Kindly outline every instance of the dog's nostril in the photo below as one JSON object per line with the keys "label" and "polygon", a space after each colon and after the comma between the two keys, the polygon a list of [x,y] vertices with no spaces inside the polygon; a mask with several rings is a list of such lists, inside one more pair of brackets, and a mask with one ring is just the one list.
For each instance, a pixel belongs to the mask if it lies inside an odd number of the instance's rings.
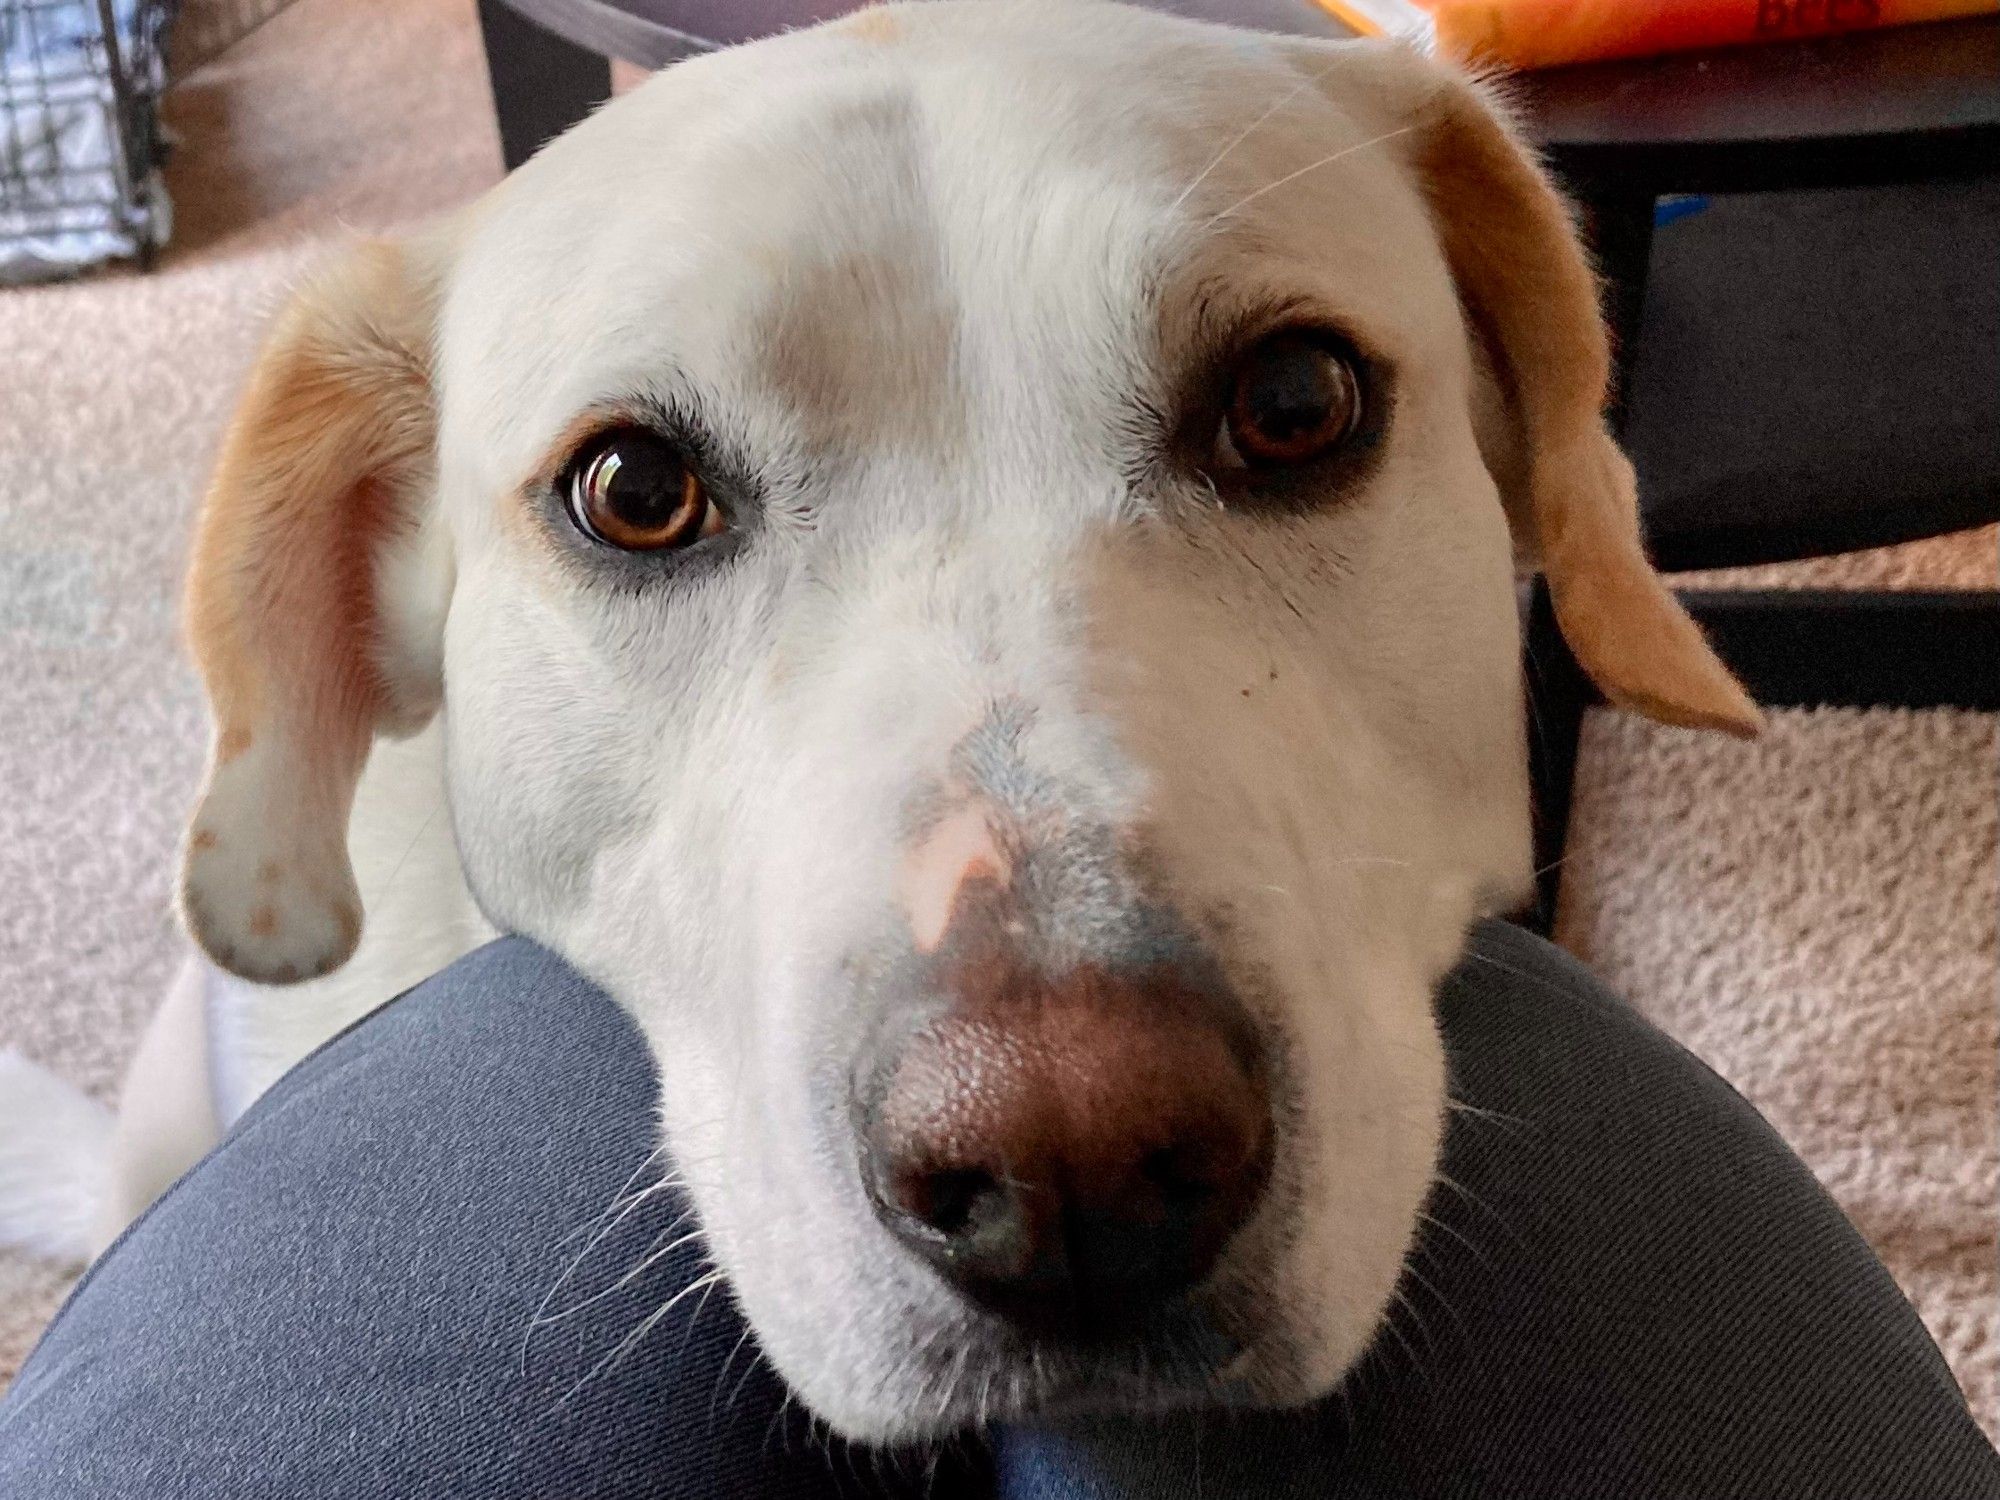
{"label": "dog's nostril", "polygon": [[947,1170],[907,1175],[897,1181],[895,1206],[943,1236],[956,1236],[970,1230],[976,1211],[1001,1190],[992,1174],[982,1169]]}
{"label": "dog's nostril", "polygon": [[1157,1190],[1170,1208],[1187,1209],[1195,1207],[1215,1193],[1217,1185],[1202,1174],[1202,1164],[1195,1153],[1184,1147],[1168,1147],[1149,1152],[1140,1162],[1138,1175]]}

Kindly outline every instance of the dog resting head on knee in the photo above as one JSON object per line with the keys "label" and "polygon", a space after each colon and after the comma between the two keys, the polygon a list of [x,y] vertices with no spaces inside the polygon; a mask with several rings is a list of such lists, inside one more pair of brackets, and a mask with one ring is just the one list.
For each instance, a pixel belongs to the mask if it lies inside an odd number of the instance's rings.
{"label": "dog resting head on knee", "polygon": [[603,110],[434,233],[361,247],[302,293],[277,327],[229,438],[199,536],[190,608],[218,740],[188,849],[183,908],[202,947],[227,969],[271,983],[325,974],[350,954],[363,920],[345,852],[353,790],[373,740],[444,716],[452,824],[471,889],[495,924],[539,938],[603,983],[640,1021],[662,1070],[664,1136],[763,1348],[822,1417],[862,1438],[912,1437],[1030,1410],[1304,1401],[1331,1388],[1381,1323],[1437,1165],[1447,1081],[1429,998],[1475,918],[1519,902],[1531,883],[1516,570],[1542,566],[1574,653],[1610,699],[1666,721],[1752,732],[1757,714],[1644,560],[1629,468],[1601,424],[1608,361],[1593,281],[1564,208],[1480,86],[1387,44],[1305,44],[1093,3],[903,6],[681,64]]}

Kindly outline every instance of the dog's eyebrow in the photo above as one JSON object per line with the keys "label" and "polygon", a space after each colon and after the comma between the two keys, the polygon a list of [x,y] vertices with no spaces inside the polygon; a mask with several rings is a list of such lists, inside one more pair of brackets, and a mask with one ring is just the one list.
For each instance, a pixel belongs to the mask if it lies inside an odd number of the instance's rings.
{"label": "dog's eyebrow", "polygon": [[1197,402],[1199,391],[1231,357],[1255,340],[1287,326],[1311,326],[1334,331],[1378,368],[1392,369],[1394,342],[1366,311],[1307,291],[1287,288],[1285,280],[1309,285],[1307,273],[1287,278],[1283,262],[1275,262],[1264,269],[1263,285],[1245,285],[1245,276],[1210,271],[1163,290],[1155,298],[1158,347],[1181,410]]}
{"label": "dog's eyebrow", "polygon": [[1306,296],[1271,292],[1246,295],[1240,287],[1218,275],[1201,280],[1185,295],[1189,313],[1178,357],[1196,362],[1220,357],[1248,339],[1294,322],[1307,322],[1345,329],[1348,321],[1319,306]]}

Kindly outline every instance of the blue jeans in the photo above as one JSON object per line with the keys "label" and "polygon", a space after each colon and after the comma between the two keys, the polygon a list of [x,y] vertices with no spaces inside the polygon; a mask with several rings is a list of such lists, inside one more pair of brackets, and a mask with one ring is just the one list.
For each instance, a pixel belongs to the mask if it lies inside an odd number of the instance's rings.
{"label": "blue jeans", "polygon": [[495,942],[380,1012],[294,1070],[90,1272],[0,1406],[0,1494],[11,1500],[618,1500],[902,1495],[1235,1500],[1239,1497],[2000,1496],[2000,1466],[1912,1309],[1811,1176],[1740,1097],[1543,942],[1493,923],[1439,995],[1457,1099],[1440,1187],[1392,1324],[1335,1398],[1303,1412],[1191,1416],[1002,1430],[940,1456],[857,1451],[814,1432],[759,1355],[725,1287],[712,1284],[672,1193],[640,1194],[653,1152],[656,1084],[643,1042],[623,1012],[553,956],[519,939]]}

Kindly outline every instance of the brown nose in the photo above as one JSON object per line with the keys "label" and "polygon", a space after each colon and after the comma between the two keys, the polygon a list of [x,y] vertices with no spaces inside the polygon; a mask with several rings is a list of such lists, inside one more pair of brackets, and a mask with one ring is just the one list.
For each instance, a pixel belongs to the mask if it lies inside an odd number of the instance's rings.
{"label": "brown nose", "polygon": [[1211,981],[1169,966],[1128,973],[1081,965],[1052,980],[992,959],[955,974],[944,1009],[890,1041],[864,1072],[856,1097],[863,1170],[877,1214],[901,1243],[973,1299],[1018,1321],[1080,1333],[1127,1324],[1203,1278],[1256,1203],[1268,1172],[1273,1127],[1260,1050],[1246,1013]]}

